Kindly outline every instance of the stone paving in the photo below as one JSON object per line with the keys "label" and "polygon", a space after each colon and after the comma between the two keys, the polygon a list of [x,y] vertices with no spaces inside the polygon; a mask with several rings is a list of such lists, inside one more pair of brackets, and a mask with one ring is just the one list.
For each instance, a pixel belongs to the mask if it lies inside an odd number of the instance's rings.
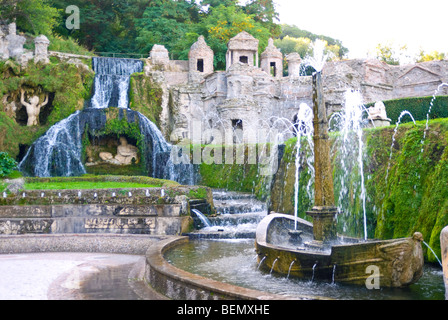
{"label": "stone paving", "polygon": [[29,254],[22,254],[0,255],[0,300],[113,300],[117,299],[124,300],[157,300],[165,298],[155,292],[142,282],[145,261],[144,256],[134,255],[91,253],[31,253]]}

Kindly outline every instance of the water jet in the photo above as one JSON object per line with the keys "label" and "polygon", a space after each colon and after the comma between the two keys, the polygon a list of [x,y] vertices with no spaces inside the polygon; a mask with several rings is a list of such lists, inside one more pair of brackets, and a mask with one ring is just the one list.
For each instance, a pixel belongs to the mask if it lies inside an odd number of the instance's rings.
{"label": "water jet", "polygon": [[[306,214],[313,218],[313,223],[288,215],[276,213],[272,213],[262,220],[257,228],[255,246],[259,256],[259,261],[276,272],[282,274],[287,272],[289,276],[325,279],[329,281],[361,285],[365,285],[367,279],[370,274],[366,273],[367,267],[373,264],[379,268],[381,285],[387,287],[400,287],[407,286],[417,281],[422,275],[424,262],[421,243],[423,239],[421,234],[417,232],[411,237],[407,238],[380,241],[342,237],[336,231],[336,217],[339,212],[335,205],[333,179],[330,158],[330,147],[328,135],[328,123],[325,103],[323,95],[321,73],[318,71],[313,74],[313,91],[314,163],[315,174],[314,199],[314,207]],[[291,245],[288,240],[290,236],[290,230],[301,230],[303,241],[302,245]],[[297,259],[297,267],[292,271],[290,261]],[[334,272],[337,264],[339,273]],[[400,261],[399,266],[393,261]],[[318,264],[319,272],[315,270]],[[289,263],[283,267],[284,262]]]}

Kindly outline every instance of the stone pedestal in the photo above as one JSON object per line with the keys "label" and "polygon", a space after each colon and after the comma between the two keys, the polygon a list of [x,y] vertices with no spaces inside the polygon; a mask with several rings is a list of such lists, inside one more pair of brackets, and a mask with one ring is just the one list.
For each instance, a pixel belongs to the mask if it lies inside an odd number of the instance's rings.
{"label": "stone pedestal", "polygon": [[336,220],[336,216],[338,212],[337,207],[313,207],[311,211],[306,213],[313,218],[313,232],[314,240],[319,242],[326,243],[333,241],[337,239]]}
{"label": "stone pedestal", "polygon": [[8,25],[8,36],[6,36],[6,41],[8,42],[8,46],[9,56],[13,58],[18,59],[21,57],[24,52],[24,50],[23,46],[26,42],[26,38],[22,36],[17,35],[16,32],[16,27],[15,23],[12,23]]}
{"label": "stone pedestal", "polygon": [[300,69],[302,60],[299,54],[294,52],[294,53],[289,54],[286,58],[286,59],[288,63],[288,75],[291,77],[299,77],[300,75]]}
{"label": "stone pedestal", "polygon": [[0,60],[5,60],[9,59],[8,41],[7,40],[4,33],[3,33],[1,29],[0,30]]}
{"label": "stone pedestal", "polygon": [[446,291],[445,295],[445,299],[448,300],[448,226],[442,230],[440,237],[441,248],[442,258],[443,271],[443,275]]}
{"label": "stone pedestal", "polygon": [[152,64],[157,65],[168,65],[170,61],[169,57],[169,53],[167,49],[162,45],[159,45],[155,44],[150,52],[150,56]]}

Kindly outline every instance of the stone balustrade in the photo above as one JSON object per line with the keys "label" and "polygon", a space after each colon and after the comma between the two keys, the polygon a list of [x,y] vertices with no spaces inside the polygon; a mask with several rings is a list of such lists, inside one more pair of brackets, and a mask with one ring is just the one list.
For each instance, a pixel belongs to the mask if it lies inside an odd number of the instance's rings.
{"label": "stone balustrade", "polygon": [[202,201],[209,208],[213,207],[211,192],[207,187],[207,197],[199,199],[196,195],[199,187],[171,187],[169,188],[105,189],[85,190],[45,190],[24,191],[13,194],[4,193],[0,199],[0,234],[25,234],[32,233],[55,234],[78,233],[108,233],[131,234],[177,235],[187,231],[193,221],[190,215],[190,201],[194,201],[196,207],[198,201]]}

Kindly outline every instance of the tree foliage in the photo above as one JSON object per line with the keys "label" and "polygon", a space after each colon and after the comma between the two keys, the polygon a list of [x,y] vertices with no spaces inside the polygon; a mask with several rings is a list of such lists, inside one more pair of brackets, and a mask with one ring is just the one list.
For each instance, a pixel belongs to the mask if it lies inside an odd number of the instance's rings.
{"label": "tree foliage", "polygon": [[[282,31],[278,39],[282,40],[287,37],[291,40],[292,39],[310,39],[309,43],[313,42],[318,39],[324,40],[327,44],[327,48],[334,53],[337,57],[342,58],[346,56],[348,52],[348,49],[342,45],[342,42],[327,36],[314,34],[314,33],[301,29],[294,25],[283,24],[281,25]],[[304,40],[298,40],[303,43]]]}
{"label": "tree foliage", "polygon": [[[16,19],[19,30],[26,32],[42,33],[53,39],[69,38],[72,43],[82,45],[91,51],[100,52],[129,53],[137,53],[148,55],[154,44],[164,45],[169,51],[172,59],[187,59],[190,47],[197,39],[199,35],[203,35],[215,54],[215,68],[224,69],[228,40],[243,30],[260,40],[259,53],[263,52],[270,37],[279,38],[278,43],[285,54],[296,50],[303,56],[310,52],[310,43],[319,37],[328,43],[327,49],[333,52],[339,57],[343,57],[348,50],[342,46],[340,41],[328,37],[316,35],[293,26],[279,24],[279,17],[274,0],[248,0],[242,2],[238,0],[135,0],[118,1],[112,0],[0,0],[2,3],[0,20],[12,21]],[[67,29],[66,22],[72,12],[66,12],[68,6],[79,7],[80,29]]]}
{"label": "tree foliage", "polygon": [[40,34],[44,34],[48,35],[52,33],[52,29],[56,25],[57,21],[60,16],[60,12],[57,8],[53,7],[49,1],[45,0],[1,0],[0,11],[0,21],[8,23],[15,22],[21,31],[28,32],[36,35]]}
{"label": "tree foliage", "polygon": [[4,177],[10,174],[17,166],[17,162],[11,157],[10,157],[8,153],[4,152],[0,152],[0,177]]}

